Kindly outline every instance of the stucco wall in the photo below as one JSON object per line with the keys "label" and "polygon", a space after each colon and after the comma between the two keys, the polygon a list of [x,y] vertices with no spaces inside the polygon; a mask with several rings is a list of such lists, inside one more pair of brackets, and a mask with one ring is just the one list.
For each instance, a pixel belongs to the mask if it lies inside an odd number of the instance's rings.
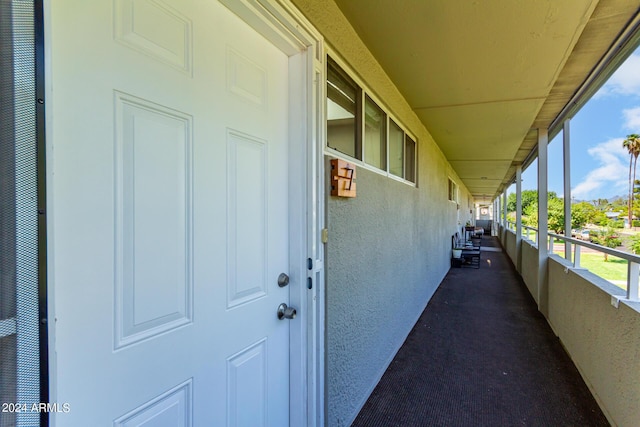
{"label": "stucco wall", "polygon": [[449,239],[440,232],[433,231],[445,226],[443,219],[452,215],[451,207],[441,203],[440,207],[429,205],[419,196],[420,190],[389,179],[374,172],[358,169],[357,199],[346,199],[330,197],[328,201],[328,218],[329,238],[326,255],[327,267],[327,329],[326,340],[327,358],[328,426],[347,426],[357,414],[449,268]]}
{"label": "stucco wall", "polygon": [[499,226],[499,235],[503,248],[506,248],[506,236],[507,232],[508,232],[506,228],[502,226]]}
{"label": "stucco wall", "polygon": [[[383,108],[397,118],[417,139],[417,188],[359,166],[357,170],[357,198],[349,199],[328,196],[326,216],[329,239],[326,248],[326,384],[327,426],[348,426],[356,416],[450,267],[451,235],[469,218],[468,193],[425,128],[333,2],[329,0],[292,0],[295,4],[324,37],[334,56],[338,56],[353,71],[369,93],[373,93],[382,103]],[[448,201],[448,177],[455,179],[459,188],[460,212],[455,203]]]}
{"label": "stucco wall", "polygon": [[523,239],[521,245],[522,249],[521,262],[522,262],[521,275],[529,291],[537,303],[538,301],[538,248],[531,242]]}
{"label": "stucco wall", "polygon": [[549,262],[549,322],[565,347],[612,424],[620,426],[640,426],[640,322],[640,303],[620,303],[616,309],[611,303],[611,295],[623,296],[624,292],[619,288],[585,270],[564,269],[571,264],[556,255],[551,255]]}
{"label": "stucco wall", "polygon": [[505,231],[503,246],[505,249],[505,251],[511,260],[514,266],[518,265],[517,264],[517,258],[516,238],[515,233],[507,229]]}

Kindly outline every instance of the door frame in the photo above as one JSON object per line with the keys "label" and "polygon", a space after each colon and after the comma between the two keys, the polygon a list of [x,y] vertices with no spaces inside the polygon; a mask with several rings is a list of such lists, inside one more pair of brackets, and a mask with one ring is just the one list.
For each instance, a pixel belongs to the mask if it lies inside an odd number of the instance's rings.
{"label": "door frame", "polygon": [[219,0],[228,8],[288,56],[289,60],[289,135],[288,139],[289,203],[289,220],[290,304],[298,309],[298,316],[291,322],[289,351],[290,361],[290,425],[323,426],[325,417],[324,398],[324,300],[324,246],[319,235],[324,227],[324,166],[323,162],[324,120],[324,79],[325,75],[323,38],[289,0]]}

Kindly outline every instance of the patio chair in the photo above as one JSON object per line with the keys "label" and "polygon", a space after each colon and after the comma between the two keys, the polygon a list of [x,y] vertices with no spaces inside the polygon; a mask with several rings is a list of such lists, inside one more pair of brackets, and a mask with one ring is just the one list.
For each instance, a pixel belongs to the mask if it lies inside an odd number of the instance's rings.
{"label": "patio chair", "polygon": [[461,250],[461,255],[458,261],[454,261],[452,256],[451,266],[469,267],[473,267],[477,269],[480,267],[480,263],[481,251],[480,246],[475,246],[470,242],[460,239],[458,233],[455,233],[452,237],[452,250],[455,249]]}

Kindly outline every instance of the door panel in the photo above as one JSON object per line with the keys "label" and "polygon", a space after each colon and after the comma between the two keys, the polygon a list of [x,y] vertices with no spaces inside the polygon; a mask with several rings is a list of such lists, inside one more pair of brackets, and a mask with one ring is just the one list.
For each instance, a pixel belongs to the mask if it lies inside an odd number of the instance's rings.
{"label": "door panel", "polygon": [[54,416],[59,426],[114,425],[176,426],[181,425],[288,425],[289,408],[289,321],[276,318],[277,305],[289,302],[288,288],[277,285],[278,274],[289,273],[287,141],[288,57],[216,1],[192,0],[123,0],[87,2],[57,0],[49,3],[51,22],[51,133],[53,177],[49,184],[52,203],[52,285],[54,294],[56,367],[53,385],[57,401],[71,404],[71,412]]}
{"label": "door panel", "polygon": [[268,238],[266,221],[268,212],[266,204],[267,160],[266,142],[251,138],[234,131],[228,133],[227,177],[228,245],[227,249],[228,263],[228,309],[241,304],[248,303],[266,295],[266,263],[267,259],[266,244]]}
{"label": "door panel", "polygon": [[191,225],[193,213],[191,205],[192,179],[191,150],[192,117],[186,114],[173,111],[132,96],[115,92],[115,165],[116,259],[115,344],[118,348],[192,322],[192,261]]}

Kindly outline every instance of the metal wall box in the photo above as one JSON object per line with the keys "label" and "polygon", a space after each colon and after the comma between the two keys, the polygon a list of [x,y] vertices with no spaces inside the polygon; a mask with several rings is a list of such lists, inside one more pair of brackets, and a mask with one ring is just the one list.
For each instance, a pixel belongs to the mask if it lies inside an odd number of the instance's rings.
{"label": "metal wall box", "polygon": [[331,159],[331,196],[356,198],[356,166],[353,164],[341,159]]}

